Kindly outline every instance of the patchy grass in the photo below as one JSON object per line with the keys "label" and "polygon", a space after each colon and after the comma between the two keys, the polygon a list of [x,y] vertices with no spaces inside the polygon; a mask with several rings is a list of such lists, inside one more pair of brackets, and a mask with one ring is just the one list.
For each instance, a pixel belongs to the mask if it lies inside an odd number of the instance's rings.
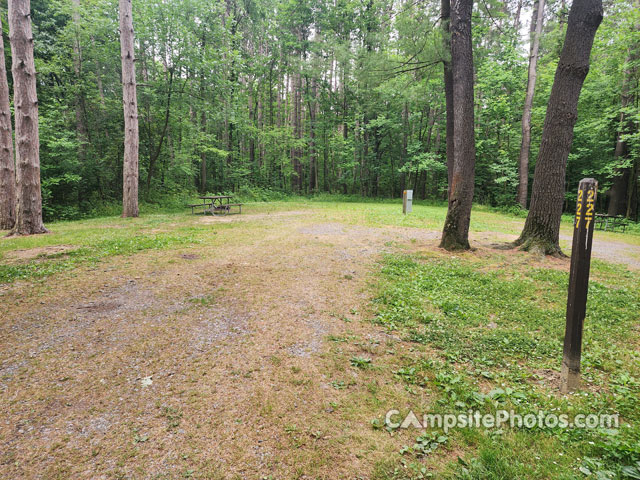
{"label": "patchy grass", "polygon": [[[561,362],[568,275],[564,269],[523,268],[505,261],[500,255],[456,258],[441,254],[388,255],[382,263],[383,282],[376,300],[377,314],[374,321],[419,346],[426,346],[432,354],[425,358],[424,351],[417,347],[415,355],[405,356],[402,367],[395,371],[396,381],[418,392],[425,390],[438,398],[426,413],[464,414],[471,409],[490,414],[497,409],[513,410],[523,415],[541,411],[567,414],[571,417],[577,413],[620,413],[622,423],[619,429],[568,430],[556,428],[472,430],[453,430],[443,443],[458,452],[458,459],[442,467],[442,475],[463,479],[492,478],[572,478],[579,476],[603,478],[634,478],[631,473],[640,459],[640,358],[636,344],[640,305],[639,277],[625,268],[599,262],[594,263],[583,344],[583,366],[584,392],[566,397],[557,395],[558,368]],[[404,459],[382,466],[378,478],[423,478],[430,466],[421,457],[436,455],[435,450],[424,453],[420,435],[416,434],[416,444],[403,449]]]}
{"label": "patchy grass", "polygon": [[[638,271],[594,259],[584,354],[585,393],[564,398],[556,394],[569,261],[492,248],[518,234],[524,218],[475,207],[471,229],[474,252],[451,255],[437,248],[445,206],[416,204],[412,215],[402,216],[399,203],[299,200],[248,204],[241,215],[216,218],[177,213],[154,214],[136,219],[111,218],[50,224],[52,234],[0,240],[0,410],[6,412],[0,430],[0,476],[10,478],[372,478],[575,478],[590,472],[630,473],[638,448]],[[559,411],[620,412],[628,426],[618,432],[538,429],[423,431],[387,428],[383,417],[390,408],[406,412],[492,411],[498,407],[525,413],[540,408]],[[634,262],[634,235],[611,233],[596,237],[600,246],[624,245],[616,260]]]}

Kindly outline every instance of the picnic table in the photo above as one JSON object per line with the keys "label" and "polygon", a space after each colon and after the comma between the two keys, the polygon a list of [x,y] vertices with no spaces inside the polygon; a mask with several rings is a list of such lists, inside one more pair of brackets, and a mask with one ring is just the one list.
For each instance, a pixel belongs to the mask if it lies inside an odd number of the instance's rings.
{"label": "picnic table", "polygon": [[216,195],[212,196],[200,196],[199,198],[203,202],[189,205],[189,206],[194,214],[196,208],[202,208],[202,214],[210,213],[214,215],[226,215],[231,213],[231,207],[238,207],[238,213],[241,213],[242,203],[231,203],[232,196],[226,195]]}
{"label": "picnic table", "polygon": [[624,216],[618,215],[617,216],[604,214],[595,214],[595,228],[600,230],[609,231],[607,230],[615,231],[616,228],[622,228],[623,233],[628,225],[628,224]]}

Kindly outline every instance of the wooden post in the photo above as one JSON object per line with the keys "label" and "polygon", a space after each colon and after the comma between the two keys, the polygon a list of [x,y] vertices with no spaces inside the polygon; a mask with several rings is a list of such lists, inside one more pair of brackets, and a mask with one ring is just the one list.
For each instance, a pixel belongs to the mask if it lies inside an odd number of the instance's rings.
{"label": "wooden post", "polygon": [[582,334],[586,309],[590,263],[594,227],[595,209],[595,203],[597,192],[597,180],[590,178],[580,180],[578,192],[573,238],[568,295],[564,345],[560,384],[560,392],[566,393],[579,389]]}

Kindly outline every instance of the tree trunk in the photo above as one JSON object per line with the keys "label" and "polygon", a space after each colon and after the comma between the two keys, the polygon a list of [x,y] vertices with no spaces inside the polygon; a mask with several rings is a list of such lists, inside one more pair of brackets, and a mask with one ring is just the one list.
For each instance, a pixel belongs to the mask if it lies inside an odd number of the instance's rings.
{"label": "tree trunk", "polygon": [[[167,135],[169,120],[170,120],[171,102],[174,72],[173,67],[169,69],[169,76],[167,98],[163,128],[156,149],[151,154],[149,160],[149,165],[146,182],[146,197],[149,198],[152,178],[155,171],[155,166],[162,151],[164,140]],[[185,81],[183,88],[186,83]]]}
{"label": "tree trunk", "polygon": [[539,46],[542,29],[545,0],[537,0],[534,7],[531,21],[530,38],[531,43],[529,61],[528,80],[522,119],[522,138],[519,159],[519,183],[518,187],[517,200],[523,209],[527,208],[529,166],[529,158],[531,139],[531,115],[537,75],[537,65]]}
{"label": "tree trunk", "polygon": [[1,33],[2,27],[0,22],[0,230],[8,230],[14,227],[16,216],[16,185],[15,170],[13,152],[13,142],[10,103],[10,97],[5,64],[4,46]]}
{"label": "tree trunk", "polygon": [[124,120],[125,131],[124,138],[123,185],[123,217],[135,217],[139,216],[138,201],[138,163],[139,141],[135,67],[134,60],[134,34],[132,18],[132,5],[131,0],[119,0],[121,52],[123,96]]}
{"label": "tree trunk", "polygon": [[[204,195],[206,192],[207,178],[207,159],[205,151],[202,147],[201,149],[200,156],[200,187],[199,189],[200,193]],[[201,113],[200,126],[203,137],[203,139],[206,134],[206,121],[207,119],[204,107]]]}
{"label": "tree trunk", "polygon": [[448,250],[469,249],[468,235],[474,188],[475,155],[474,110],[474,81],[471,23],[473,0],[453,0],[451,11],[451,50],[453,81],[453,127],[454,132],[453,147],[453,171],[449,196],[449,203],[440,246]]}
{"label": "tree trunk", "polygon": [[9,0],[8,11],[14,90],[16,153],[17,202],[16,221],[11,234],[24,235],[46,233],[42,218],[42,202],[40,176],[38,108],[36,88],[36,75],[33,51],[33,38],[31,26],[30,0]]}
{"label": "tree trunk", "polygon": [[574,0],[569,15],[566,37],[556,72],[547,110],[538,158],[536,163],[530,208],[524,228],[516,243],[526,250],[535,249],[548,254],[562,254],[559,244],[559,231],[564,199],[566,166],[573,139],[573,129],[577,119],[577,106],[581,89],[589,69],[590,54],[595,34],[603,16],[602,0]]}
{"label": "tree trunk", "polygon": [[453,175],[454,153],[454,117],[453,94],[453,77],[451,59],[451,42],[450,19],[450,0],[441,0],[441,10],[443,34],[444,58],[443,62],[444,72],[444,84],[446,111],[446,149],[449,195],[451,190],[451,182]]}
{"label": "tree trunk", "polygon": [[72,17],[75,33],[74,31],[73,48],[74,54],[73,63],[75,78],[74,80],[76,89],[75,107],[76,129],[76,136],[78,143],[78,159],[81,165],[85,165],[86,157],[88,137],[88,131],[85,119],[85,97],[82,82],[82,52],[80,44],[79,27],[80,29],[80,0],[72,0]]}
{"label": "tree trunk", "polygon": [[311,95],[309,107],[309,118],[310,122],[309,133],[310,138],[309,145],[309,188],[310,192],[317,192],[318,188],[317,169],[317,158],[316,135],[316,120],[318,103],[317,98],[318,91],[317,85],[315,77],[311,82]]}
{"label": "tree trunk", "polygon": [[[623,83],[621,91],[621,109],[619,121],[619,126],[614,155],[616,164],[628,164],[616,170],[616,175],[612,180],[612,186],[609,192],[609,198],[608,215],[627,215],[628,208],[629,187],[633,185],[631,174],[633,167],[633,162],[629,165],[629,150],[625,136],[634,131],[633,115],[629,115],[626,109],[635,104],[635,96],[633,92],[632,84],[637,72],[636,63],[640,54],[640,46],[636,43],[631,45],[627,60],[627,68],[625,69]],[[636,0],[633,7],[638,8],[640,2]],[[639,30],[640,25],[636,25],[634,29]]]}
{"label": "tree trunk", "polygon": [[[518,33],[520,28],[520,22],[521,12],[523,5],[523,0],[518,0],[514,17],[513,28],[514,32]],[[534,10],[535,12],[535,7]]]}
{"label": "tree trunk", "polygon": [[293,190],[297,193],[302,192],[303,182],[303,173],[301,161],[302,153],[299,143],[302,137],[302,123],[301,119],[302,113],[302,76],[300,73],[296,73],[294,83],[294,95],[293,99],[294,103],[293,108],[293,118],[294,136],[296,143],[293,149],[293,167],[294,171],[293,184]]}
{"label": "tree trunk", "polygon": [[628,186],[627,205],[626,216],[631,219],[637,222],[638,220],[638,192],[640,177],[639,179],[640,171],[640,163],[636,158],[631,169],[629,188]]}

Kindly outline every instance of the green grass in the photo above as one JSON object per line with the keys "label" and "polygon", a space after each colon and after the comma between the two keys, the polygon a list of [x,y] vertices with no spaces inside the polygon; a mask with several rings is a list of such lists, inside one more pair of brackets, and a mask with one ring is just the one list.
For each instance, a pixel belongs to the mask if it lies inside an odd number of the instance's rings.
{"label": "green grass", "polygon": [[[417,345],[416,354],[404,357],[402,367],[394,372],[396,381],[418,393],[422,390],[438,398],[427,413],[464,413],[471,409],[489,413],[502,408],[524,414],[540,411],[563,413],[620,413],[623,425],[615,432],[604,429],[587,430],[550,428],[489,430],[456,430],[448,432],[447,447],[464,453],[440,470],[443,477],[465,479],[566,478],[590,477],[581,472],[591,472],[590,478],[637,478],[625,476],[640,459],[640,358],[637,341],[638,314],[640,303],[637,275],[624,268],[594,261],[583,344],[583,378],[589,388],[580,394],[564,397],[554,394],[556,388],[540,376],[543,369],[558,370],[561,360],[568,275],[562,271],[509,265],[502,256],[454,258],[435,254],[426,256],[388,255],[381,266],[382,280],[375,303],[377,314],[374,321]],[[408,446],[399,465],[391,463],[379,466],[378,478],[425,478],[425,465],[415,446]],[[421,345],[437,353],[435,358],[425,357]]]}
{"label": "green grass", "polygon": [[58,254],[50,255],[45,252],[39,256],[26,262],[14,261],[2,261],[0,265],[0,283],[8,283],[20,279],[39,278],[63,271],[72,269],[84,264],[95,263],[106,257],[118,255],[128,255],[145,250],[170,248],[182,245],[190,245],[199,243],[207,233],[211,231],[211,226],[193,227],[188,225],[180,227],[173,227],[168,231],[158,231],[167,223],[178,220],[175,215],[162,214],[135,219],[123,219],[115,217],[80,221],[60,222],[49,225],[51,233],[43,235],[5,238],[0,241],[0,261],[11,251],[66,245],[72,247],[69,251]]}

